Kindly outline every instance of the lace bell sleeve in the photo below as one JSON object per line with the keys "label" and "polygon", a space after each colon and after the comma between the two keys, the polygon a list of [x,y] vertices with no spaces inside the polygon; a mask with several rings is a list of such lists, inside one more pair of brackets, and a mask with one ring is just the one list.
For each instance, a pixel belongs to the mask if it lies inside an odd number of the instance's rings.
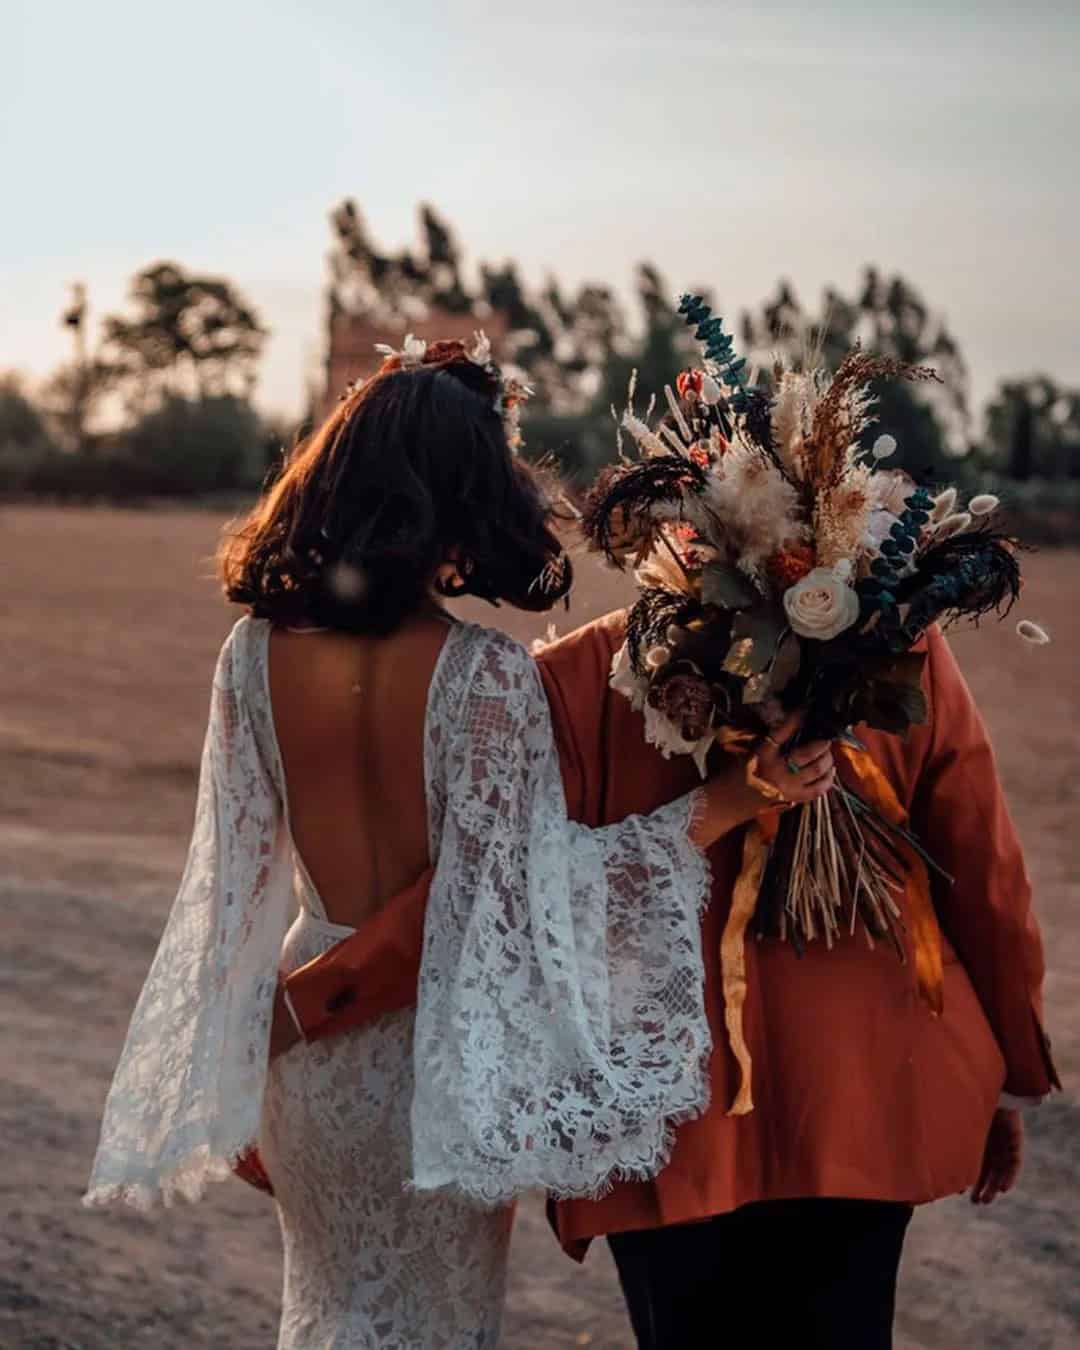
{"label": "lace bell sleeve", "polygon": [[420,1190],[450,1188],[492,1206],[536,1186],[562,1197],[596,1195],[618,1178],[652,1176],[667,1160],[674,1126],[707,1106],[707,1064],[711,1043],[705,1008],[699,920],[711,886],[705,855],[689,840],[696,793],[652,813],[593,829],[568,820],[548,705],[535,664],[520,645],[479,628],[466,633],[437,676],[429,711],[427,754],[434,874],[426,921],[415,1036],[415,1092],[412,1117],[414,1184]]}
{"label": "lace bell sleeve", "polygon": [[208,1181],[229,1177],[232,1165],[256,1137],[261,1112],[277,965],[291,902],[292,873],[279,798],[256,741],[251,704],[243,695],[252,657],[251,621],[241,621],[224,647],[215,673],[208,726],[202,757],[194,827],[184,874],[153,962],[138,1000],[105,1106],[99,1144],[84,1204],[101,1205],[119,1201],[143,1208],[180,1197],[197,1200]]}

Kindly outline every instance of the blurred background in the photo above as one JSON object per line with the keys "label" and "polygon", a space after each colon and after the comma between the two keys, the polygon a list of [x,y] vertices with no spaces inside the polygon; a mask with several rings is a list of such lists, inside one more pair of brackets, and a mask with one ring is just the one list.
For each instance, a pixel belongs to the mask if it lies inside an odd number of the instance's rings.
{"label": "blurred background", "polygon": [[[1065,1347],[1080,1341],[1080,1117],[1074,1085],[1080,1052],[1077,615],[1080,566],[1080,283],[1075,223],[1080,210],[1080,11],[1071,0],[1000,3],[612,3],[347,5],[337,0],[192,0],[182,9],[120,1],[6,0],[0,33],[0,933],[1,1079],[0,1347],[265,1346],[273,1340],[281,1257],[270,1204],[232,1184],[199,1208],[155,1217],[82,1214],[78,1207],[108,1078],[183,861],[213,655],[230,623],[209,562],[224,521],[247,503],[290,446],[373,361],[374,342],[488,332],[502,361],[521,367],[536,391],[524,424],[528,453],[555,456],[572,486],[584,484],[616,449],[611,413],[636,368],[642,390],[660,389],[694,353],[674,308],[683,289],[705,292],[755,363],[815,341],[832,364],[854,343],[938,368],[941,386],[883,386],[879,416],[915,476],[1001,494],[1012,527],[1030,544],[1024,612],[1053,631],[1052,647],[1019,644],[1010,624],[957,635],[956,648],[987,717],[1029,857],[1049,946],[1048,1018],[1067,1091],[1029,1117],[1029,1163],[1019,1191],[983,1213],[956,1199],[919,1212],[906,1258],[898,1322],[901,1347]],[[597,1247],[582,1271],[560,1256],[535,1204],[522,1209],[506,1345],[628,1347],[631,1341],[607,1254]],[[564,630],[623,602],[626,583],[586,561]],[[487,610],[474,613],[529,638],[546,624]]]}

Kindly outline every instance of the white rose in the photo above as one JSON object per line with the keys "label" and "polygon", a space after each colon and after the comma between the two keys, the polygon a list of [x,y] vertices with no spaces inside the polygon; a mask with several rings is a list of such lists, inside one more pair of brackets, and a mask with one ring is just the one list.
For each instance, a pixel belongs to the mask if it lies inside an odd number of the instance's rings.
{"label": "white rose", "polygon": [[860,613],[859,598],[850,585],[832,569],[818,567],[784,593],[783,601],[788,620],[793,630],[802,637],[827,641],[837,636],[855,623]]}

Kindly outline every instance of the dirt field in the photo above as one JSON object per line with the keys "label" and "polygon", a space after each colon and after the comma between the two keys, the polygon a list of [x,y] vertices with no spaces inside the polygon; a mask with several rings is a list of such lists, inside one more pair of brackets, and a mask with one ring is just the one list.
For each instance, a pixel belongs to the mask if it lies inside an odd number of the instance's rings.
{"label": "dirt field", "polygon": [[[281,1261],[272,1205],[237,1183],[218,1187],[206,1203],[150,1217],[84,1212],[77,1204],[95,1142],[98,1113],[131,1007],[152,953],[183,860],[213,657],[231,620],[207,577],[219,519],[207,514],[0,509],[0,1015],[3,1027],[0,1103],[0,1350],[265,1349],[273,1344]],[[1010,625],[958,636],[955,643],[996,738],[1002,769],[1029,853],[1049,946],[1048,1016],[1067,1092],[1029,1118],[1028,1166],[1018,1192],[984,1212],[958,1198],[919,1212],[902,1272],[898,1344],[908,1350],[1064,1349],[1080,1342],[1080,1112],[1075,1087],[1080,1060],[1080,818],[1080,720],[1076,712],[1080,553],[1033,556],[1023,611],[1053,629],[1055,645],[1037,650],[1018,642]],[[534,1203],[520,1218],[505,1344],[523,1350],[582,1345],[614,1350],[632,1345],[606,1249],[597,1246],[583,1271],[560,1256]],[[619,581],[583,567],[579,603],[555,620],[562,631],[619,603]]]}

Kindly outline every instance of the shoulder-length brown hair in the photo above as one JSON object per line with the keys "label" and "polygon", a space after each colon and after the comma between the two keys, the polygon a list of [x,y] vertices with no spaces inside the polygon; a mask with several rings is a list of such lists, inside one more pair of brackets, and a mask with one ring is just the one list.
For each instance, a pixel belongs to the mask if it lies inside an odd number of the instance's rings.
{"label": "shoulder-length brown hair", "polygon": [[495,403],[499,388],[488,371],[467,358],[462,343],[432,343],[422,366],[406,370],[391,357],[371,380],[345,398],[324,423],[292,452],[282,472],[248,516],[227,530],[218,557],[227,598],[274,622],[327,626],[374,635],[388,635],[423,604],[443,563],[454,562],[458,580],[440,587],[443,594],[468,594],[530,610],[546,610],[569,592],[572,568],[551,526],[553,509],[535,472],[513,455]]}

